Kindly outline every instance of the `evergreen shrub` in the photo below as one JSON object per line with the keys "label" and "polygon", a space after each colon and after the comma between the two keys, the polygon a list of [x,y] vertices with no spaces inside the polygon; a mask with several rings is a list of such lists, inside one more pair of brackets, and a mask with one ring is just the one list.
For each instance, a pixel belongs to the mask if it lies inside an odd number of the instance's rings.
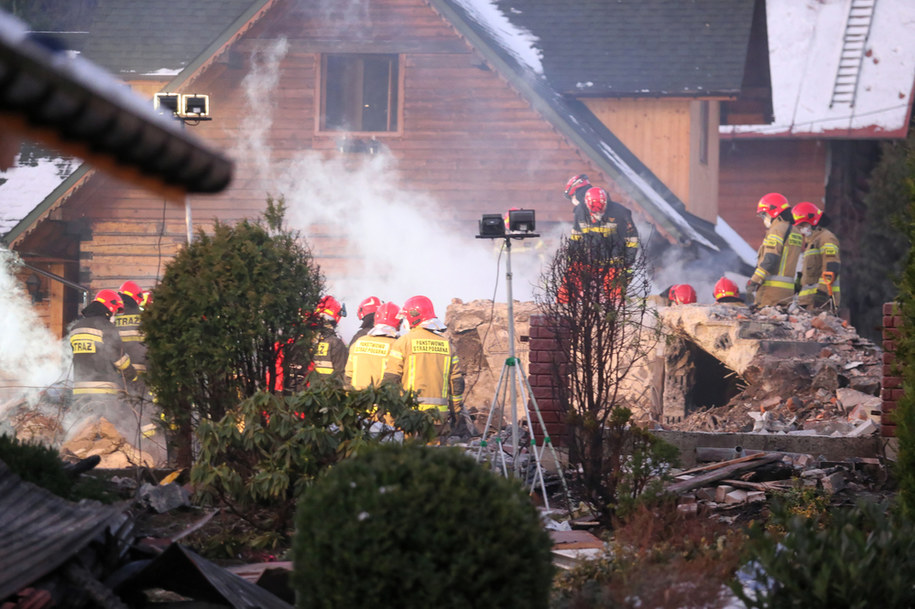
{"label": "evergreen shrub", "polygon": [[417,609],[421,608],[522,607],[534,609],[547,607],[552,574],[550,537],[541,526],[535,509],[517,482],[491,473],[456,448],[386,444],[361,453],[331,469],[304,493],[298,507],[293,548],[294,564],[293,582],[301,609],[347,607]]}
{"label": "evergreen shrub", "polygon": [[839,509],[815,518],[793,515],[783,506],[774,505],[773,510],[778,527],[754,526],[750,532],[751,540],[747,547],[749,561],[731,587],[748,609],[834,609],[838,608],[863,609],[874,607],[914,607],[915,600],[915,528],[910,520],[899,514],[888,511],[885,505],[861,501],[853,508]]}
{"label": "evergreen shrub", "polygon": [[57,450],[41,443],[21,441],[11,435],[0,435],[0,460],[15,474],[24,481],[37,485],[62,498],[74,501],[82,499],[93,499],[109,503],[117,498],[105,490],[103,483],[89,476],[75,477],[67,472]]}

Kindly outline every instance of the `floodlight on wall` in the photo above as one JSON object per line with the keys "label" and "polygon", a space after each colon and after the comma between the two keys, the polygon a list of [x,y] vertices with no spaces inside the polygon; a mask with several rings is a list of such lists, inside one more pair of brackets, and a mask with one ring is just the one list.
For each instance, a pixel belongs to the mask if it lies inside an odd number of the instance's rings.
{"label": "floodlight on wall", "polygon": [[176,93],[156,93],[154,96],[154,109],[160,114],[164,114],[177,115],[180,103],[180,95]]}
{"label": "floodlight on wall", "polygon": [[179,114],[186,118],[204,118],[209,116],[209,99],[208,95],[192,94],[183,94],[181,97],[180,110]]}

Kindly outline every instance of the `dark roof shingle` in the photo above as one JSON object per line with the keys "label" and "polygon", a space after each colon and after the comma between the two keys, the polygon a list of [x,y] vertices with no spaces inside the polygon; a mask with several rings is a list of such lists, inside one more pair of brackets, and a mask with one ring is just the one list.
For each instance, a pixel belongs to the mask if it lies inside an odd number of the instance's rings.
{"label": "dark roof shingle", "polygon": [[545,76],[556,91],[579,96],[706,96],[735,95],[740,91],[753,17],[754,0],[577,0],[574,4],[552,0],[496,0],[497,5],[512,23],[530,32],[538,41]]}

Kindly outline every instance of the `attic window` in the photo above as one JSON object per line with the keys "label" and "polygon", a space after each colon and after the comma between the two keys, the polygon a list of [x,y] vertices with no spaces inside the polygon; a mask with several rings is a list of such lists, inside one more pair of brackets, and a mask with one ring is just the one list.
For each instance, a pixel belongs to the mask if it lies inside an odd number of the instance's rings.
{"label": "attic window", "polygon": [[322,56],[321,77],[321,109],[319,119],[319,131],[373,132],[398,132],[400,91],[399,60],[398,55],[366,54],[327,54]]}

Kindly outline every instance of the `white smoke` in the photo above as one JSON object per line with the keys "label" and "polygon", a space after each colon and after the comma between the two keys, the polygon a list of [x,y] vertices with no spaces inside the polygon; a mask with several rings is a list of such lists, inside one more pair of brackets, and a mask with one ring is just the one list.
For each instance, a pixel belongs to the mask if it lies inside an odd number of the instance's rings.
{"label": "white smoke", "polygon": [[[263,105],[277,81],[278,65],[289,48],[285,40],[280,38],[252,55],[252,70],[243,82],[250,117],[243,122],[244,133],[235,158],[249,160],[258,172],[257,179],[265,194],[286,197],[288,227],[301,231],[316,257],[326,260],[327,291],[348,305],[349,315],[341,324],[340,331],[346,339],[359,326],[355,314],[359,303],[370,295],[401,305],[408,297],[422,293],[432,299],[438,316],[444,319],[446,306],[456,297],[465,301],[482,298],[506,299],[505,256],[498,258],[502,240],[475,239],[478,229],[476,219],[460,226],[453,221],[455,210],[444,207],[429,193],[402,190],[396,159],[382,148],[374,154],[354,153],[327,159],[320,151],[306,151],[285,162],[277,161],[265,138],[274,120],[275,108]],[[540,264],[549,257],[544,246],[534,251],[533,240],[514,241],[512,249],[513,291],[514,300],[530,300],[540,274]],[[505,213],[495,206],[491,213]]]}
{"label": "white smoke", "polygon": [[68,344],[54,336],[38,316],[27,293],[16,276],[17,260],[9,250],[0,247],[0,317],[3,321],[3,327],[0,333],[0,421],[7,420],[9,408],[24,400],[34,403],[38,401],[40,392],[55,384],[68,380],[72,356]]}

